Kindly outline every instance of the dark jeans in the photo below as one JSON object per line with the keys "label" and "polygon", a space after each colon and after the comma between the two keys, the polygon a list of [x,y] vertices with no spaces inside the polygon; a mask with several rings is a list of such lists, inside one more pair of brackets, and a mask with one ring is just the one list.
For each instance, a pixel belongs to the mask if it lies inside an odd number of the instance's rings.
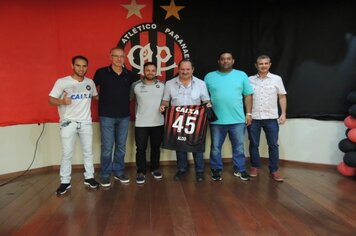
{"label": "dark jeans", "polygon": [[[177,161],[177,170],[179,171],[186,172],[188,167],[188,153],[184,151],[176,151]],[[204,164],[205,166],[204,159],[204,153],[202,152],[192,152],[195,165],[195,170],[197,173],[200,172],[204,172]]]}
{"label": "dark jeans", "polygon": [[146,152],[148,140],[149,137],[151,146],[150,151],[150,155],[151,165],[150,167],[151,171],[157,170],[159,168],[160,154],[160,149],[163,133],[164,126],[157,126],[155,127],[135,127],[135,131],[136,153],[136,157],[137,173],[141,173],[145,174],[147,170]]}
{"label": "dark jeans", "polygon": [[279,125],[277,119],[271,119],[257,120],[253,119],[251,124],[248,128],[249,144],[249,148],[251,163],[251,167],[260,167],[261,165],[260,159],[259,148],[261,129],[263,129],[265,133],[268,145],[269,159],[269,169],[270,173],[276,172],[278,170],[279,154],[278,137],[279,129]]}

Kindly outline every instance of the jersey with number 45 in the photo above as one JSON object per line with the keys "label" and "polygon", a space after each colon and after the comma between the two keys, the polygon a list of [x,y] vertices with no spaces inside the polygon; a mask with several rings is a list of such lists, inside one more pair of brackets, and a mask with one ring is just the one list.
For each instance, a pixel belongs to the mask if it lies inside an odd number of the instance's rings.
{"label": "jersey with number 45", "polygon": [[207,109],[205,105],[189,105],[185,106],[174,106],[167,108],[165,116],[165,122],[164,135],[162,147],[167,149],[190,152],[204,152],[205,148],[205,143],[208,120],[207,119]]}

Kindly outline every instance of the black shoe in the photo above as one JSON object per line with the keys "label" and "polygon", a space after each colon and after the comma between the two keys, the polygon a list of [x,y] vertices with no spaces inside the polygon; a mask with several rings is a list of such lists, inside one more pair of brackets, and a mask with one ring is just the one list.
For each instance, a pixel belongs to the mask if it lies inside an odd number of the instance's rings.
{"label": "black shoe", "polygon": [[240,178],[242,180],[246,181],[250,180],[250,175],[245,171],[240,172],[237,170],[235,170],[234,173],[235,176]]}
{"label": "black shoe", "polygon": [[69,190],[71,188],[71,184],[70,183],[66,184],[62,183],[56,191],[57,196],[58,195],[62,195],[66,193],[68,189]]}
{"label": "black shoe", "polygon": [[139,173],[136,178],[136,183],[139,184],[144,184],[145,182],[145,175],[143,173]]}
{"label": "black shoe", "polygon": [[151,172],[152,176],[156,179],[162,179],[163,176],[161,172],[157,170]]}
{"label": "black shoe", "polygon": [[109,178],[105,178],[103,179],[102,177],[101,182],[101,186],[104,188],[109,188],[111,185],[110,179]]}
{"label": "black shoe", "polygon": [[205,178],[204,173],[205,172],[197,172],[196,175],[196,181],[199,182],[203,182]]}
{"label": "black shoe", "polygon": [[174,177],[174,179],[175,181],[179,181],[185,174],[185,172],[181,171],[177,171],[177,172]]}
{"label": "black shoe", "polygon": [[217,181],[221,181],[222,179],[220,171],[221,173],[221,171],[216,169],[212,169],[211,172],[211,174],[212,180]]}
{"label": "black shoe", "polygon": [[122,183],[129,183],[130,181],[129,177],[124,174],[119,175],[121,176],[117,176],[115,175],[114,177],[115,179],[120,181]]}
{"label": "black shoe", "polygon": [[89,178],[91,179],[85,179],[84,182],[85,185],[93,189],[95,189],[99,188],[99,183],[93,178]]}

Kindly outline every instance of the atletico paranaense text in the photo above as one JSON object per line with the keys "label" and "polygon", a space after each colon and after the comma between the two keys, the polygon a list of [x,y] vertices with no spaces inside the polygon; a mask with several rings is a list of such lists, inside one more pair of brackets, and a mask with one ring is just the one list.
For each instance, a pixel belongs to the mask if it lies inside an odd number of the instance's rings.
{"label": "atletico paranaense text", "polygon": [[190,57],[188,48],[184,40],[180,35],[170,28],[168,27],[163,27],[163,28],[158,25],[154,23],[145,23],[136,26],[132,28],[122,36],[121,41],[121,42],[124,46],[127,42],[129,42],[132,37],[137,34],[146,31],[153,30],[157,30],[164,33],[165,34],[171,36],[180,46],[183,52],[183,54],[184,58],[188,58]]}
{"label": "atletico paranaense text", "polygon": [[[136,35],[142,33],[146,31],[156,31],[171,37],[179,46],[182,53],[183,58],[190,58],[188,47],[185,42],[183,38],[176,32],[170,28],[152,23],[144,23],[133,27],[129,30],[122,36],[120,40],[120,44],[123,45],[127,44]],[[165,63],[170,59],[169,55],[171,55],[169,47],[164,46],[152,45],[148,43],[144,45],[134,45],[132,50],[130,50],[130,55],[127,57],[131,58],[130,65],[134,60],[133,54],[135,50],[139,49],[144,52],[146,58],[142,58],[140,59],[152,60],[152,58],[149,58],[151,51],[150,46],[157,47],[157,52],[163,52],[163,54],[168,54],[167,58],[163,58],[162,62]],[[131,65],[136,68],[141,65]],[[160,75],[160,71],[158,67],[157,74]],[[144,74],[141,70],[139,74]],[[172,68],[168,68],[165,70],[172,69]],[[173,68],[176,66],[175,64]]]}

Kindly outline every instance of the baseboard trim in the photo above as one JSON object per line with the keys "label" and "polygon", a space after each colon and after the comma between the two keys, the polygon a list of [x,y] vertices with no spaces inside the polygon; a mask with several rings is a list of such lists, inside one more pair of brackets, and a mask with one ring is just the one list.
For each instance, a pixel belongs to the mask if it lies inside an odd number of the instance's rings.
{"label": "baseboard trim", "polygon": [[[10,179],[17,177],[21,175],[25,176],[45,173],[55,171],[59,171],[60,167],[59,165],[53,165],[55,166],[50,166],[37,168],[28,170],[25,174],[23,171],[14,172],[0,175],[0,180]],[[291,166],[303,168],[307,167],[317,169],[335,169],[336,165],[327,164],[311,163],[302,162],[287,160],[280,160],[280,167],[287,166]],[[175,160],[160,161],[160,165],[166,166],[177,165]],[[72,164],[72,170],[75,171],[83,170],[83,164]],[[232,158],[223,158],[223,163],[230,163],[232,160]],[[132,162],[124,164],[128,167],[132,167],[135,166],[135,162]],[[93,164],[96,171],[100,171],[100,164]],[[268,162],[268,158],[261,158],[263,163],[265,164]],[[205,161],[207,165],[209,165],[209,161],[207,158]],[[193,160],[190,160],[190,163],[193,163]]]}

